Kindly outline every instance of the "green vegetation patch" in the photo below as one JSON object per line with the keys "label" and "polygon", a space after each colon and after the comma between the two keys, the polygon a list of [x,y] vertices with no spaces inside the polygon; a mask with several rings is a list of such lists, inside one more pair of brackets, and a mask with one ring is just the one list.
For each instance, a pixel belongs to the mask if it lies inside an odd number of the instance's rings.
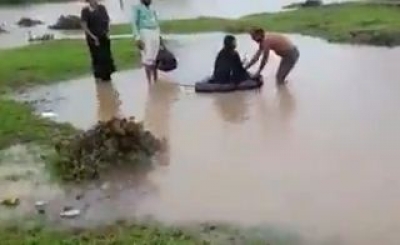
{"label": "green vegetation patch", "polygon": [[[391,46],[400,45],[400,8],[394,5],[365,3],[344,3],[342,4],[332,4],[319,7],[300,8],[295,10],[276,13],[263,13],[246,16],[238,19],[204,18],[164,21],[161,25],[163,31],[172,33],[207,32],[214,31],[243,32],[252,27],[262,27],[269,31],[273,31],[304,34],[321,37],[330,41],[356,43],[384,46]],[[112,33],[117,34],[126,33],[130,33],[130,26],[125,24],[113,26]]]}
{"label": "green vegetation patch", "polygon": [[[0,56],[5,62],[0,67],[0,89],[11,88],[19,88],[23,86],[44,84],[53,82],[57,82],[66,79],[70,79],[77,76],[90,73],[90,60],[89,53],[84,40],[63,40],[61,41],[53,41],[17,48],[0,50]],[[117,67],[121,69],[132,67],[139,58],[137,50],[133,48],[133,42],[130,40],[114,40],[112,46]]]}
{"label": "green vegetation patch", "polygon": [[0,150],[13,144],[22,143],[34,142],[42,144],[50,143],[51,139],[57,136],[68,135],[76,131],[73,127],[68,124],[64,124],[56,123],[47,119],[32,114],[32,110],[29,105],[9,100],[1,100],[0,113],[1,120],[0,121]]}

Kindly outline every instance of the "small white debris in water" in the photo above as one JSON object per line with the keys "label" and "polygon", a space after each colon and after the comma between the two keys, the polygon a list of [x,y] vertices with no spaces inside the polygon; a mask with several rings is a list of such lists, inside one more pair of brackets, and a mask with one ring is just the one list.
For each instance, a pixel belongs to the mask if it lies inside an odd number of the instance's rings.
{"label": "small white debris in water", "polygon": [[56,116],[58,115],[53,112],[43,112],[42,111],[41,116],[47,118],[51,118],[58,117]]}
{"label": "small white debris in water", "polygon": [[185,94],[193,94],[194,92],[194,88],[192,86],[188,86],[184,85],[183,86],[179,86],[180,92],[184,93]]}
{"label": "small white debris in water", "polygon": [[107,183],[102,184],[101,187],[102,190],[106,190],[110,188],[110,184],[106,182]]}
{"label": "small white debris in water", "polygon": [[48,202],[42,201],[37,201],[35,204],[36,210],[37,210],[39,214],[44,214],[45,212],[45,207],[47,203]]}
{"label": "small white debris in water", "polygon": [[60,216],[63,218],[74,218],[80,215],[81,213],[81,211],[77,209],[70,209],[72,210],[67,210],[60,213]]}
{"label": "small white debris in water", "polygon": [[35,204],[36,207],[39,208],[43,208],[47,203],[44,201],[37,201]]}

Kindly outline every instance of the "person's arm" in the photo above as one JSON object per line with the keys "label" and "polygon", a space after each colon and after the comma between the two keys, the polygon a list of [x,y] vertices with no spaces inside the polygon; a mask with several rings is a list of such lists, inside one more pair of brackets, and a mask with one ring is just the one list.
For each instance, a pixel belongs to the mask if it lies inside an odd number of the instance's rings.
{"label": "person's arm", "polygon": [[262,50],[262,59],[260,63],[260,66],[258,70],[257,74],[260,74],[262,71],[264,69],[269,57],[270,49],[266,44],[263,44],[263,46],[261,50]]}
{"label": "person's arm", "polygon": [[132,29],[133,36],[136,41],[138,41],[140,40],[139,27],[139,20],[138,22],[139,14],[139,8],[137,6],[133,6],[132,9],[132,17],[131,21]]}
{"label": "person's arm", "polygon": [[253,66],[259,59],[262,53],[262,51],[261,46],[259,49],[252,58],[246,66],[244,67],[246,70]]}
{"label": "person's arm", "polygon": [[83,8],[81,12],[81,26],[85,33],[90,37],[97,43],[98,43],[98,38],[92,33],[88,27],[87,22],[88,24],[88,10],[87,8]]}

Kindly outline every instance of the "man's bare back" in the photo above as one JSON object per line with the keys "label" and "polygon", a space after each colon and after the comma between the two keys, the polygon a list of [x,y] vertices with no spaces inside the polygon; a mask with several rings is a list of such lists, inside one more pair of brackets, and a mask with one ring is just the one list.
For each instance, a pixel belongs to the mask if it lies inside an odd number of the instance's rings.
{"label": "man's bare back", "polygon": [[270,50],[274,51],[277,55],[282,56],[286,53],[291,50],[295,47],[293,43],[286,37],[282,35],[274,33],[266,33],[264,38],[263,45],[264,45],[268,46]]}
{"label": "man's bare back", "polygon": [[281,61],[277,73],[276,77],[278,86],[286,83],[286,78],[297,62],[299,57],[299,52],[297,48],[288,38],[283,35],[276,33],[265,33],[265,31],[259,28],[251,31],[250,34],[253,40],[259,44],[259,49],[250,61],[245,67],[247,69],[253,65],[262,57],[259,69],[256,75],[260,74],[264,68],[269,58],[269,54],[271,50],[281,57]]}

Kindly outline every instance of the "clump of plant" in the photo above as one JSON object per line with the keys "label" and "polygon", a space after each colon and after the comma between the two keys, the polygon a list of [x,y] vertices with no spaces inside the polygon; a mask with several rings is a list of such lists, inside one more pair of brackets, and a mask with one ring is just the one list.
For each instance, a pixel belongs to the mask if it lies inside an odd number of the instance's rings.
{"label": "clump of plant", "polygon": [[98,122],[95,126],[88,130],[68,138],[57,140],[55,147],[58,156],[55,161],[55,166],[56,170],[64,180],[81,180],[94,179],[100,177],[101,173],[113,166],[120,164],[135,163],[142,157],[151,157],[163,148],[163,142],[155,137],[152,133],[144,129],[143,124],[135,121],[134,118],[114,118],[106,122]]}

